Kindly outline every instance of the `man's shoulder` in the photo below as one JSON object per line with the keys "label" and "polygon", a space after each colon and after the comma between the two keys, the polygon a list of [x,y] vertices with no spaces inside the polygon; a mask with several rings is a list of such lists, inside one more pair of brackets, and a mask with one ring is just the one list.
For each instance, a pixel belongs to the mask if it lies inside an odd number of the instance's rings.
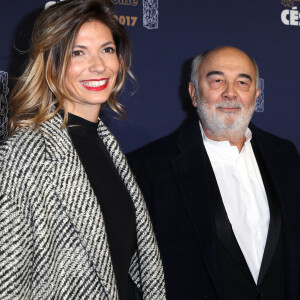
{"label": "man's shoulder", "polygon": [[151,142],[142,147],[127,154],[127,158],[130,164],[145,162],[151,163],[159,162],[161,160],[171,159],[175,155],[177,154],[176,143],[178,132],[177,130],[168,135]]}
{"label": "man's shoulder", "polygon": [[140,172],[140,173],[144,174],[148,173],[155,174],[155,176],[159,176],[162,174],[168,174],[173,167],[173,162],[181,156],[183,152],[190,152],[189,150],[198,147],[199,141],[201,144],[201,134],[199,124],[199,120],[194,118],[189,118],[183,122],[179,128],[170,134],[152,142],[143,147],[128,154],[127,157],[129,164],[136,174]]}
{"label": "man's shoulder", "polygon": [[294,144],[289,140],[278,136],[264,130],[251,123],[249,127],[251,130],[253,134],[253,139],[263,147],[264,147],[277,152],[280,153],[291,153],[296,155],[299,156],[298,152]]}
{"label": "man's shoulder", "polygon": [[[183,136],[188,140],[192,140],[192,136],[196,136],[197,140],[199,138],[200,134],[199,121],[195,118],[189,118],[182,123],[178,129],[167,135],[163,137],[149,143],[142,147],[127,154],[129,158],[135,157],[146,156],[161,156],[166,155],[171,156],[173,152],[174,154],[178,154],[178,141],[180,141]],[[196,129],[199,131],[195,133]]]}

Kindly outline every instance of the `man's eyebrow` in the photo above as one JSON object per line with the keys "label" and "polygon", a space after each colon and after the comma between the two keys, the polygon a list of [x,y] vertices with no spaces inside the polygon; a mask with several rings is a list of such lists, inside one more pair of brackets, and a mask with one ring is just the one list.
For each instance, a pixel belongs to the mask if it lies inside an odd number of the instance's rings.
{"label": "man's eyebrow", "polygon": [[[213,75],[224,75],[224,72],[218,71],[211,71],[206,74],[206,78],[207,78]],[[246,78],[250,80],[252,83],[252,78],[249,74],[243,73],[242,73],[238,74],[239,79],[240,78],[243,77],[241,78]]]}
{"label": "man's eyebrow", "polygon": [[224,75],[224,73],[220,71],[211,71],[206,74],[206,78],[207,78],[213,75]]}
{"label": "man's eyebrow", "polygon": [[237,76],[239,77],[246,78],[250,80],[252,83],[252,77],[248,74],[242,73]]}

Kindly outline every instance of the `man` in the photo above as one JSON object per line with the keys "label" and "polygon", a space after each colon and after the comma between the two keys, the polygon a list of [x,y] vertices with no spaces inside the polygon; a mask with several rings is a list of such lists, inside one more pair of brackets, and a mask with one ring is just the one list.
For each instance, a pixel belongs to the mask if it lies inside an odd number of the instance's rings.
{"label": "man", "polygon": [[239,300],[257,299],[272,300],[300,300],[299,277],[299,242],[300,236],[299,211],[300,179],[299,156],[296,149],[292,143],[265,132],[249,124],[255,108],[255,101],[259,94],[258,81],[258,69],[254,60],[241,50],[231,47],[221,47],[194,58],[189,91],[193,106],[197,108],[198,118],[191,118],[176,132],[130,154],[128,158],[146,200],[153,223],[163,261],[166,281],[167,299],[174,300],[218,299]]}

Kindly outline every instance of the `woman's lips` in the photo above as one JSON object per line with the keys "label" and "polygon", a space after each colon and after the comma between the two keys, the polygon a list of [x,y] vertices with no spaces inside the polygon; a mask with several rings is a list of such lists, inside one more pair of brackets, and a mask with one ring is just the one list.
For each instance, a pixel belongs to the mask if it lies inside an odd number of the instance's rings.
{"label": "woman's lips", "polygon": [[93,91],[100,91],[106,88],[109,82],[109,78],[100,78],[102,79],[98,79],[84,80],[79,82],[88,90]]}

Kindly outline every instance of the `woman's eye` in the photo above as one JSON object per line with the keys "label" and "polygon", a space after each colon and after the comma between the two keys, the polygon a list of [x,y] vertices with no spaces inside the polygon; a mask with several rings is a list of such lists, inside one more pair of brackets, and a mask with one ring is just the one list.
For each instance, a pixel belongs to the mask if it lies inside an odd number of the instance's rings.
{"label": "woman's eye", "polygon": [[72,52],[72,56],[78,56],[83,55],[83,52],[80,50],[76,50]]}
{"label": "woman's eye", "polygon": [[108,47],[104,49],[103,52],[108,53],[115,53],[115,49],[112,47]]}

